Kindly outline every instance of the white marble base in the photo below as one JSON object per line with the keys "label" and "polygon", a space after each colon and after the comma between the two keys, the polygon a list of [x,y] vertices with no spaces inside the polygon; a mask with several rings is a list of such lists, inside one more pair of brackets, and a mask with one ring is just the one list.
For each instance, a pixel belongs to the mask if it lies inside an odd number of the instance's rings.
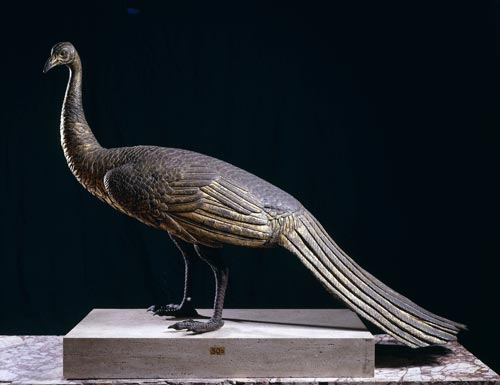
{"label": "white marble base", "polygon": [[[64,338],[64,377],[69,378],[218,378],[260,377],[372,377],[374,372],[374,339],[354,312],[346,309],[298,310],[246,310],[228,309],[224,311],[225,326],[216,332],[201,334],[171,330],[167,327],[178,320],[155,316],[141,309],[95,309]],[[209,316],[212,310],[202,310],[201,314]]]}

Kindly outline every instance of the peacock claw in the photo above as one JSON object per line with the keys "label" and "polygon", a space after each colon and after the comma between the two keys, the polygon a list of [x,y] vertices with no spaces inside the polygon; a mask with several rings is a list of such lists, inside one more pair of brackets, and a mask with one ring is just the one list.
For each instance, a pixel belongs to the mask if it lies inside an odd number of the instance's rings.
{"label": "peacock claw", "polygon": [[196,309],[192,305],[190,301],[186,301],[181,304],[156,305],[153,305],[148,308],[147,311],[159,316],[185,317],[191,317],[198,316]]}
{"label": "peacock claw", "polygon": [[187,329],[189,324],[196,322],[192,319],[188,319],[188,320],[177,322],[173,324],[168,327],[169,329],[173,329],[178,330]]}
{"label": "peacock claw", "polygon": [[173,324],[168,327],[176,330],[185,330],[190,331],[196,333],[202,333],[214,331],[220,329],[224,325],[224,321],[221,319],[215,320],[217,319],[211,319],[206,322],[195,321],[192,319],[188,319],[190,320],[181,321]]}

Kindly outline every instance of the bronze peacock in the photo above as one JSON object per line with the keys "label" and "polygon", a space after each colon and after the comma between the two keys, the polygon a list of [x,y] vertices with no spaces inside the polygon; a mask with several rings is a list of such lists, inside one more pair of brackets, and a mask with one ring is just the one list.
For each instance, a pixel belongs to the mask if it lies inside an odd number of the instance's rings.
{"label": "bronze peacock", "polygon": [[60,129],[62,147],[70,169],[77,179],[87,190],[119,211],[155,228],[167,231],[186,261],[184,297],[179,305],[156,306],[149,309],[157,314],[178,316],[197,315],[189,300],[189,267],[191,258],[196,254],[210,265],[215,274],[216,290],[213,316],[206,322],[184,320],[171,325],[175,329],[185,329],[195,332],[205,332],[219,329],[223,325],[222,314],[229,269],[221,258],[211,251],[225,244],[253,247],[268,247],[281,246],[295,254],[331,294],[340,299],[355,312],[411,347],[419,347],[456,340],[456,334],[466,326],[432,314],[391,289],[359,266],[335,243],[322,226],[294,197],[256,176],[223,161],[187,150],[149,146],[139,146],[107,149],[100,146],[87,123],[82,105],[82,66],[79,56],[72,43],[62,42],[54,46],[44,68],[44,73],[59,65],[66,65],[69,69],[69,80],[62,108]]}

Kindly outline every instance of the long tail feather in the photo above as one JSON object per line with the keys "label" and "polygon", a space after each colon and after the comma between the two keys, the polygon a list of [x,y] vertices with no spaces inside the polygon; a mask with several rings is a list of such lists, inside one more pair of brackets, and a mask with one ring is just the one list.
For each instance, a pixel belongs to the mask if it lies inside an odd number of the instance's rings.
{"label": "long tail feather", "polygon": [[465,329],[465,325],[460,324],[438,316],[420,307],[405,297],[391,289],[376,278],[364,270],[339,248],[316,219],[309,212],[293,217],[293,224],[281,236],[281,245],[296,254],[305,265],[320,281],[327,290],[342,300],[357,313],[389,333],[402,342],[412,347],[421,347],[433,344],[441,344],[455,340],[459,330]]}

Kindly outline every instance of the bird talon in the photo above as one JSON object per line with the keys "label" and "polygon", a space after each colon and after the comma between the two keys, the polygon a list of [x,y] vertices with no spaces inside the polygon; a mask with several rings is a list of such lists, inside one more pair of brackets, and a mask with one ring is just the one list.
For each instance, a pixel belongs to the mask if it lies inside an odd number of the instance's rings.
{"label": "bird talon", "polygon": [[191,317],[199,315],[196,310],[191,303],[192,302],[184,301],[180,304],[157,305],[153,305],[148,308],[147,311],[159,316],[185,317],[191,316]]}
{"label": "bird talon", "polygon": [[212,319],[207,322],[202,322],[191,319],[187,320],[175,323],[169,326],[169,328],[177,330],[181,330],[183,329],[189,332],[196,333],[196,334],[208,332],[217,330],[221,328],[224,324],[223,320],[214,320]]}
{"label": "bird talon", "polygon": [[195,323],[197,322],[192,319],[188,319],[188,320],[177,322],[173,324],[168,327],[169,329],[182,330],[184,329],[189,330],[192,326],[193,323]]}

